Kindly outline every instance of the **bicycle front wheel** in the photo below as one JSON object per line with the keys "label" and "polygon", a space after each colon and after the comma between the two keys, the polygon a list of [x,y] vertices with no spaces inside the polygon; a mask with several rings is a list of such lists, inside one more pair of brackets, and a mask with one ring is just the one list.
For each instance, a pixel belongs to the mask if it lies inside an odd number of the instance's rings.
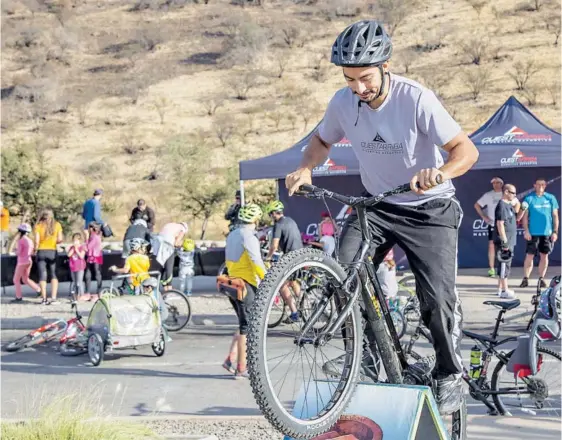
{"label": "bicycle front wheel", "polygon": [[191,307],[190,302],[187,296],[181,292],[176,290],[169,290],[161,293],[168,310],[168,316],[162,325],[169,331],[176,332],[184,328],[189,322],[191,318]]}
{"label": "bicycle front wheel", "polygon": [[[325,308],[331,305],[335,307],[333,313],[336,320],[349,300],[349,294],[344,294],[336,289],[345,281],[346,273],[335,260],[318,250],[306,248],[285,255],[267,274],[258,288],[250,315],[248,336],[248,368],[254,396],[263,414],[274,427],[284,434],[296,438],[309,439],[327,431],[335,424],[349,402],[356,385],[361,358],[362,336],[362,322],[358,307],[353,306],[333,338],[324,344],[317,338],[323,334],[324,326],[315,326],[316,321],[322,321]],[[279,291],[290,292],[296,297],[290,297],[287,306],[295,310],[300,303],[300,290],[293,281],[302,279],[302,271],[312,268],[327,275],[323,293],[325,301],[315,301],[316,310],[307,310],[307,320],[299,309],[299,318],[281,329],[268,329],[268,323]],[[328,363],[341,369],[341,375],[334,381],[327,367]],[[305,324],[311,328],[305,333]]]}

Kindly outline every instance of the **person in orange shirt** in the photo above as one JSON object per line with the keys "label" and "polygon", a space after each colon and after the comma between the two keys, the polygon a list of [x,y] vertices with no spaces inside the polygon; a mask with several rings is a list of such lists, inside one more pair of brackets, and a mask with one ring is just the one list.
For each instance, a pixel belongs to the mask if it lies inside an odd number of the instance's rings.
{"label": "person in orange shirt", "polygon": [[9,234],[9,230],[10,214],[7,208],[3,206],[3,202],[0,201],[1,212],[0,221],[0,230],[1,248],[1,252],[4,253],[6,252],[8,246]]}

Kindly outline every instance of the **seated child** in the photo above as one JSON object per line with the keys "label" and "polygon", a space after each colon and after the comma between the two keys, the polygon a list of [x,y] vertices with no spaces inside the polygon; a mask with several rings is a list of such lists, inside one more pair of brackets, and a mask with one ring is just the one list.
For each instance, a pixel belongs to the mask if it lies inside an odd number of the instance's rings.
{"label": "seated child", "polygon": [[108,269],[116,273],[126,274],[130,274],[129,283],[135,288],[135,292],[139,294],[140,290],[139,287],[143,281],[150,277],[147,272],[150,270],[150,260],[146,253],[148,243],[144,240],[136,238],[131,240],[130,245],[131,254],[126,258],[124,268],[117,268],[116,266],[112,266]]}

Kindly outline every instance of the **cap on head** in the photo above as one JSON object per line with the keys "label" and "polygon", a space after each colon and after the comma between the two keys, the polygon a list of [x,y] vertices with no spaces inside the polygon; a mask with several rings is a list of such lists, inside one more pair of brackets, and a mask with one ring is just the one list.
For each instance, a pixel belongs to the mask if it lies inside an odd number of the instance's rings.
{"label": "cap on head", "polygon": [[98,188],[99,189],[95,189],[93,195],[96,196],[101,195],[103,194],[103,190]]}
{"label": "cap on head", "polygon": [[504,184],[504,182],[502,178],[495,176],[497,177],[493,177],[491,181],[491,184],[493,184],[497,182],[502,183],[500,184]]}

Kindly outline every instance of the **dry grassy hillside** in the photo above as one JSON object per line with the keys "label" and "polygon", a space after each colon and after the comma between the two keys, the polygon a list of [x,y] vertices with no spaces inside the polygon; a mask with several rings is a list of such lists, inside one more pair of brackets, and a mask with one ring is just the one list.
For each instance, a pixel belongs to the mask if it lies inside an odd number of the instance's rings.
{"label": "dry grassy hillside", "polygon": [[[328,62],[329,49],[336,35],[345,25],[363,17],[382,17],[394,30],[393,71],[412,77],[434,89],[467,132],[475,129],[512,94],[530,106],[534,113],[553,128],[560,131],[560,3],[552,0],[389,0],[371,1],[339,0],[232,0],[137,0],[2,0],[2,132],[4,149],[23,142],[45,148],[52,164],[60,167],[62,178],[104,188],[113,209],[110,219],[116,230],[121,232],[133,201],[142,196],[156,209],[160,224],[172,218],[191,216],[177,198],[202,183],[226,185],[225,175],[232,176],[238,160],[258,157],[289,147],[318,121],[331,95],[344,84],[339,70]],[[168,151],[191,151],[199,169],[189,168],[185,179],[171,171],[178,159]],[[213,214],[209,236],[219,238],[225,226],[219,215]],[[227,202],[219,197],[214,203],[222,207]]]}

